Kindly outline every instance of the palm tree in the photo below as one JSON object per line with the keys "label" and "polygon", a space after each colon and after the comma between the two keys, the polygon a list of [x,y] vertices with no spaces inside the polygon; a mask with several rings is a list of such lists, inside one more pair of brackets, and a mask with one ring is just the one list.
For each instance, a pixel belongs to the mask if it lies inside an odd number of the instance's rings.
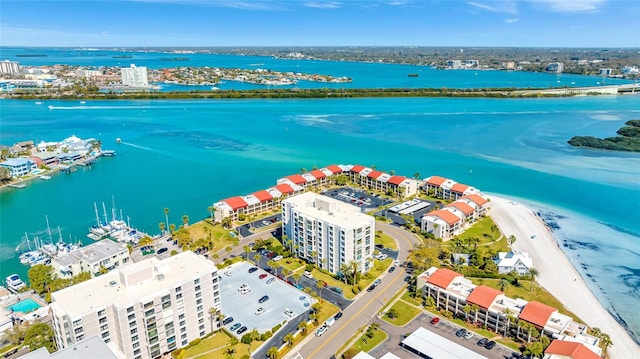
{"label": "palm tree", "polygon": [[506,278],[501,278],[499,282],[499,286],[501,291],[504,292],[505,288],[507,288],[508,287],[510,283],[509,282]]}
{"label": "palm tree", "polygon": [[356,285],[357,275],[359,271],[358,264],[355,260],[351,260],[349,263],[349,267],[350,266],[353,273],[353,283],[351,284]]}
{"label": "palm tree", "polygon": [[248,260],[248,255],[251,249],[246,244],[244,247],[243,245],[243,250],[245,254],[245,260]]}
{"label": "palm tree", "polygon": [[466,304],[463,308],[463,310],[465,314],[465,321],[468,321],[468,316],[472,309],[472,307],[470,305]]}
{"label": "palm tree", "polygon": [[285,278],[289,277],[292,273],[292,271],[291,270],[287,268],[283,268],[282,270],[282,274],[284,278]]}
{"label": "palm tree", "polygon": [[255,261],[256,265],[259,265],[259,262],[261,258],[261,255],[259,254],[255,254],[253,257]]}
{"label": "palm tree", "polygon": [[269,349],[266,354],[267,357],[271,359],[275,359],[278,357],[279,353],[279,351],[277,347],[274,346],[270,348]]}
{"label": "palm tree", "polygon": [[535,268],[533,268],[533,267],[529,269],[527,273],[531,277],[530,288],[530,292],[532,291],[532,287],[536,276],[539,275],[539,271]]}
{"label": "palm tree", "polygon": [[293,334],[289,333],[286,335],[285,335],[283,339],[286,344],[290,346],[294,341],[294,339]]}
{"label": "palm tree", "polygon": [[413,174],[413,178],[416,180],[419,180],[421,176],[422,175],[418,172],[416,172]]}
{"label": "palm tree", "polygon": [[293,276],[293,277],[296,281],[296,286],[300,285],[299,284],[299,281],[302,275],[302,273],[300,272],[294,272],[292,276]]}
{"label": "palm tree", "polygon": [[175,232],[176,228],[176,225],[172,223],[172,224],[169,225],[169,229],[171,233]]}
{"label": "palm tree", "polygon": [[507,336],[507,332],[510,328],[511,323],[516,321],[516,319],[515,317],[508,308],[505,307],[502,312],[506,315],[507,319],[507,325],[505,326],[505,330],[503,336],[505,337]]}
{"label": "palm tree", "polygon": [[214,261],[218,259],[219,259],[219,255],[218,253],[214,253],[212,256],[212,258]]}
{"label": "palm tree", "polygon": [[473,304],[471,308],[474,312],[475,314],[474,323],[476,323],[477,325],[478,317],[479,306],[475,304]]}
{"label": "palm tree", "polygon": [[340,273],[342,274],[342,278],[344,279],[345,284],[347,284],[347,277],[350,276],[351,272],[351,268],[349,264],[347,263],[342,263],[340,266]]}
{"label": "palm tree", "polygon": [[322,294],[322,289],[324,288],[325,282],[321,280],[318,280],[316,283],[316,287],[318,288],[319,292],[320,299],[322,302],[322,297],[321,292]]}
{"label": "palm tree", "polygon": [[511,235],[509,236],[507,241],[510,248],[511,248],[512,244],[516,242],[516,237],[513,235]]}
{"label": "palm tree", "polygon": [[183,225],[186,229],[187,226],[188,228],[189,218],[187,215],[183,215],[182,217]]}
{"label": "palm tree", "polygon": [[213,307],[211,307],[208,312],[210,316],[211,326],[213,332],[214,330],[213,321],[216,320],[218,330],[220,327],[220,322],[222,314],[221,310],[217,308]]}
{"label": "palm tree", "polygon": [[499,233],[499,228],[496,224],[492,224],[490,228],[490,230],[493,236],[491,237],[495,240],[496,238],[496,234]]}
{"label": "palm tree", "polygon": [[270,260],[267,262],[267,266],[275,270],[277,277],[277,268],[279,267],[277,263],[278,262],[272,261],[274,260]]}
{"label": "palm tree", "polygon": [[299,329],[305,334],[306,334],[308,329],[308,325],[306,321],[303,321],[298,324],[298,329]]}
{"label": "palm tree", "polygon": [[163,211],[165,215],[166,223],[166,227],[169,228],[169,223],[168,219],[169,209],[165,207]]}
{"label": "palm tree", "polygon": [[222,222],[223,227],[227,229],[231,229],[233,220],[232,219],[231,217],[224,217],[221,222]]}
{"label": "palm tree", "polygon": [[165,223],[164,222],[160,222],[159,225],[158,225],[162,235],[163,234],[164,234],[166,227]]}
{"label": "palm tree", "polygon": [[213,216],[214,211],[214,207],[209,205],[207,209],[210,214],[211,221],[213,222],[214,218],[214,214]]}

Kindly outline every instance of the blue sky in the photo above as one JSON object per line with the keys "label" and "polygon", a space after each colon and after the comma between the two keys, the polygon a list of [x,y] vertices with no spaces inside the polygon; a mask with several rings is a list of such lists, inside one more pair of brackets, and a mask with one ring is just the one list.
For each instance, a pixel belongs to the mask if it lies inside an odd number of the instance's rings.
{"label": "blue sky", "polygon": [[0,46],[74,46],[97,47],[152,46],[481,46],[536,47],[640,47],[640,1],[628,0],[311,0],[92,0],[61,1],[2,0],[0,4]]}

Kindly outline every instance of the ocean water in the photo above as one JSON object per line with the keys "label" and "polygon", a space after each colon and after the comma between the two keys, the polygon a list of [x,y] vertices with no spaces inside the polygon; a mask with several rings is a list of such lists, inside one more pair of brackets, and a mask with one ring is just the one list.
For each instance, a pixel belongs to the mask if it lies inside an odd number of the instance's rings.
{"label": "ocean water", "polygon": [[[95,223],[94,202],[102,213],[102,202],[109,212],[114,205],[139,229],[154,233],[164,219],[163,208],[170,208],[169,221],[178,225],[185,213],[193,222],[208,216],[207,207],[222,198],[249,193],[274,185],[277,178],[316,166],[357,163],[409,176],[419,171],[422,178],[437,174],[489,191],[527,200],[547,220],[556,224],[554,235],[599,299],[629,327],[637,337],[640,333],[640,316],[636,309],[640,293],[640,155],[572,148],[565,142],[575,135],[613,136],[626,120],[640,118],[640,96],[600,96],[545,99],[423,99],[207,100],[107,101],[46,101],[40,106],[31,101],[0,100],[0,144],[12,144],[20,140],[59,141],[71,135],[99,138],[104,148],[117,150],[117,157],[100,159],[92,168],[81,168],[73,174],[56,173],[50,181],[32,181],[26,189],[0,191],[0,279],[16,271],[25,280],[28,267],[20,265],[15,248],[25,236],[50,239],[45,225],[48,217],[54,241],[58,239],[58,226],[63,239],[90,241],[85,237],[88,227]],[[450,71],[436,72],[444,82]],[[520,78],[523,87],[534,86]],[[476,78],[472,72],[461,72],[468,77]]]}

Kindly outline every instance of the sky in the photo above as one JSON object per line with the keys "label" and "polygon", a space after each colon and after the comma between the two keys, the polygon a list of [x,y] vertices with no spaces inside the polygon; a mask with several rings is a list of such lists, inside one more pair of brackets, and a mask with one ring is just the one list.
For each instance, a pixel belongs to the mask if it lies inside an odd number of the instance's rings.
{"label": "sky", "polygon": [[640,1],[632,0],[320,0],[79,0],[71,1],[1,0],[0,5],[0,46],[81,47],[124,47],[291,46],[466,46],[489,47],[640,47]]}

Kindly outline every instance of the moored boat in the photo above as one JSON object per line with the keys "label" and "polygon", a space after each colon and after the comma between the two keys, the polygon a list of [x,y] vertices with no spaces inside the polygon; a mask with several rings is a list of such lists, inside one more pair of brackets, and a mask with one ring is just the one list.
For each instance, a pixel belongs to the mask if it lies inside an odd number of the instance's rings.
{"label": "moored boat", "polygon": [[18,292],[24,288],[26,287],[26,285],[20,278],[17,274],[12,274],[6,278],[5,282],[7,289],[14,293]]}

